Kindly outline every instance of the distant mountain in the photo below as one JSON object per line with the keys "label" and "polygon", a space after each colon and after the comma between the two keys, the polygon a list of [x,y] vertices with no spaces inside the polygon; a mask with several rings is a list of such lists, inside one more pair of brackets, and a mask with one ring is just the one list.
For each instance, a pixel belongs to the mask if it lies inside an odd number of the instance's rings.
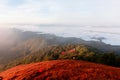
{"label": "distant mountain", "polygon": [[30,64],[17,66],[13,68],[12,68],[0,73],[0,78],[4,80],[120,80],[120,68],[117,68],[103,65],[99,64],[92,63],[84,61],[72,60],[57,60],[55,61],[48,61],[36,63],[32,63]]}

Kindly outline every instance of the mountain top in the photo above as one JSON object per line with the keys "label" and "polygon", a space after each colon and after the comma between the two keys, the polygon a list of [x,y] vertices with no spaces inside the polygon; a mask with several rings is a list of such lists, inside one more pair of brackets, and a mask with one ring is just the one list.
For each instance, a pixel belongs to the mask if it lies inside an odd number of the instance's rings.
{"label": "mountain top", "polygon": [[3,78],[3,80],[87,80],[85,79],[90,80],[119,80],[120,78],[120,68],[112,67],[100,64],[93,63],[84,61],[72,60],[54,60],[52,61],[46,61],[42,62],[34,63],[23,65],[17,66],[13,68],[12,68],[0,73],[0,78]]}

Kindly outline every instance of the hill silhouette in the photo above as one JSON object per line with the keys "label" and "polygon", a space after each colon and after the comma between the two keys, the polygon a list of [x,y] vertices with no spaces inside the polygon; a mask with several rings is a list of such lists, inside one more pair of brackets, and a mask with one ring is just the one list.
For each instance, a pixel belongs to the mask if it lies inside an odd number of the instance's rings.
{"label": "hill silhouette", "polygon": [[117,68],[104,65],[88,62],[84,61],[72,60],[52,60],[54,61],[49,61],[34,63],[23,65],[17,66],[13,68],[12,68],[0,73],[0,75],[3,79],[4,80],[120,80],[120,68]]}

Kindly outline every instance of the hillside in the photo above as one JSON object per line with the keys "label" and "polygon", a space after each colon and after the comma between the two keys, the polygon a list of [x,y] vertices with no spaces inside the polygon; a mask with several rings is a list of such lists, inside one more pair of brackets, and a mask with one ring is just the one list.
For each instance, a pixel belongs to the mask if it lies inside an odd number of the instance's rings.
{"label": "hillside", "polygon": [[100,51],[109,52],[115,52],[116,54],[120,54],[120,46],[115,46],[103,43],[104,42],[94,41],[86,41],[79,38],[71,37],[61,37],[49,34],[43,34],[35,32],[28,31],[24,31],[17,29],[11,29],[7,30],[0,30],[0,35],[3,36],[1,35],[5,36],[1,38],[0,41],[0,65],[2,65],[8,63],[10,62],[8,61],[12,61],[17,59],[21,57],[25,57],[25,56],[30,54],[32,53],[36,53],[42,49],[44,47],[45,48],[49,46],[59,45],[72,44],[80,44],[90,46],[94,48],[96,48],[100,50]]}
{"label": "hillside", "polygon": [[[47,60],[66,59],[74,59],[74,57],[76,57],[75,59],[79,60],[83,60],[95,62],[104,64],[114,66],[120,67],[120,46],[115,46],[103,43],[104,42],[94,41],[86,41],[79,38],[71,37],[61,37],[50,34],[43,34],[35,32],[28,31],[24,31],[17,29],[11,29],[7,31],[3,31],[0,35],[4,35],[5,36],[1,38],[0,43],[0,71],[6,70],[6,69],[23,64],[28,64],[33,62],[37,62]],[[69,52],[69,50],[73,50],[71,49],[76,49],[75,52]],[[66,52],[66,54],[62,55],[61,52]]]}
{"label": "hillside", "polygon": [[55,60],[53,61],[48,61],[36,63],[26,64],[28,65],[22,65],[12,68],[1,73],[0,74],[1,77],[3,77],[3,80],[119,80],[120,78],[120,68],[117,68],[103,65],[99,64],[92,63],[83,61],[67,60]]}
{"label": "hillside", "polygon": [[62,60],[60,59],[65,60],[67,59],[72,60],[81,60],[93,62],[97,63],[104,64],[112,66],[120,67],[120,56],[116,55],[116,54],[111,52],[109,53],[105,53],[101,51],[100,51],[97,49],[89,46],[81,45],[77,44],[79,45],[68,44],[68,45],[51,46],[50,46],[43,48],[37,52],[36,53],[32,52],[34,53],[30,53],[25,56],[25,55],[21,58],[16,59],[13,61],[11,61],[5,65],[0,67],[0,71],[3,71],[16,66],[23,64],[29,64],[35,62],[33,63],[37,62],[49,60]]}

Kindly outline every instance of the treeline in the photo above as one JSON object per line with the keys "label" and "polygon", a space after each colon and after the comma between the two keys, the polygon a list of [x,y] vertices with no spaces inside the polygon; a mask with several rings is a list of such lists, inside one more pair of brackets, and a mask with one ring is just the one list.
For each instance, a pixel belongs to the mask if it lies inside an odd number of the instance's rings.
{"label": "treeline", "polygon": [[38,51],[34,53],[28,54],[28,55],[23,57],[11,62],[11,63],[6,64],[2,69],[1,67],[1,70],[5,70],[12,67],[22,64],[27,64],[35,62],[50,60],[66,59],[82,60],[94,62],[108,65],[113,66],[120,67],[120,56],[115,54],[114,52],[109,52],[105,53],[99,50],[98,49],[83,45],[77,44],[79,45],[68,44],[67,45],[51,46],[49,46],[45,48],[43,48]]}

